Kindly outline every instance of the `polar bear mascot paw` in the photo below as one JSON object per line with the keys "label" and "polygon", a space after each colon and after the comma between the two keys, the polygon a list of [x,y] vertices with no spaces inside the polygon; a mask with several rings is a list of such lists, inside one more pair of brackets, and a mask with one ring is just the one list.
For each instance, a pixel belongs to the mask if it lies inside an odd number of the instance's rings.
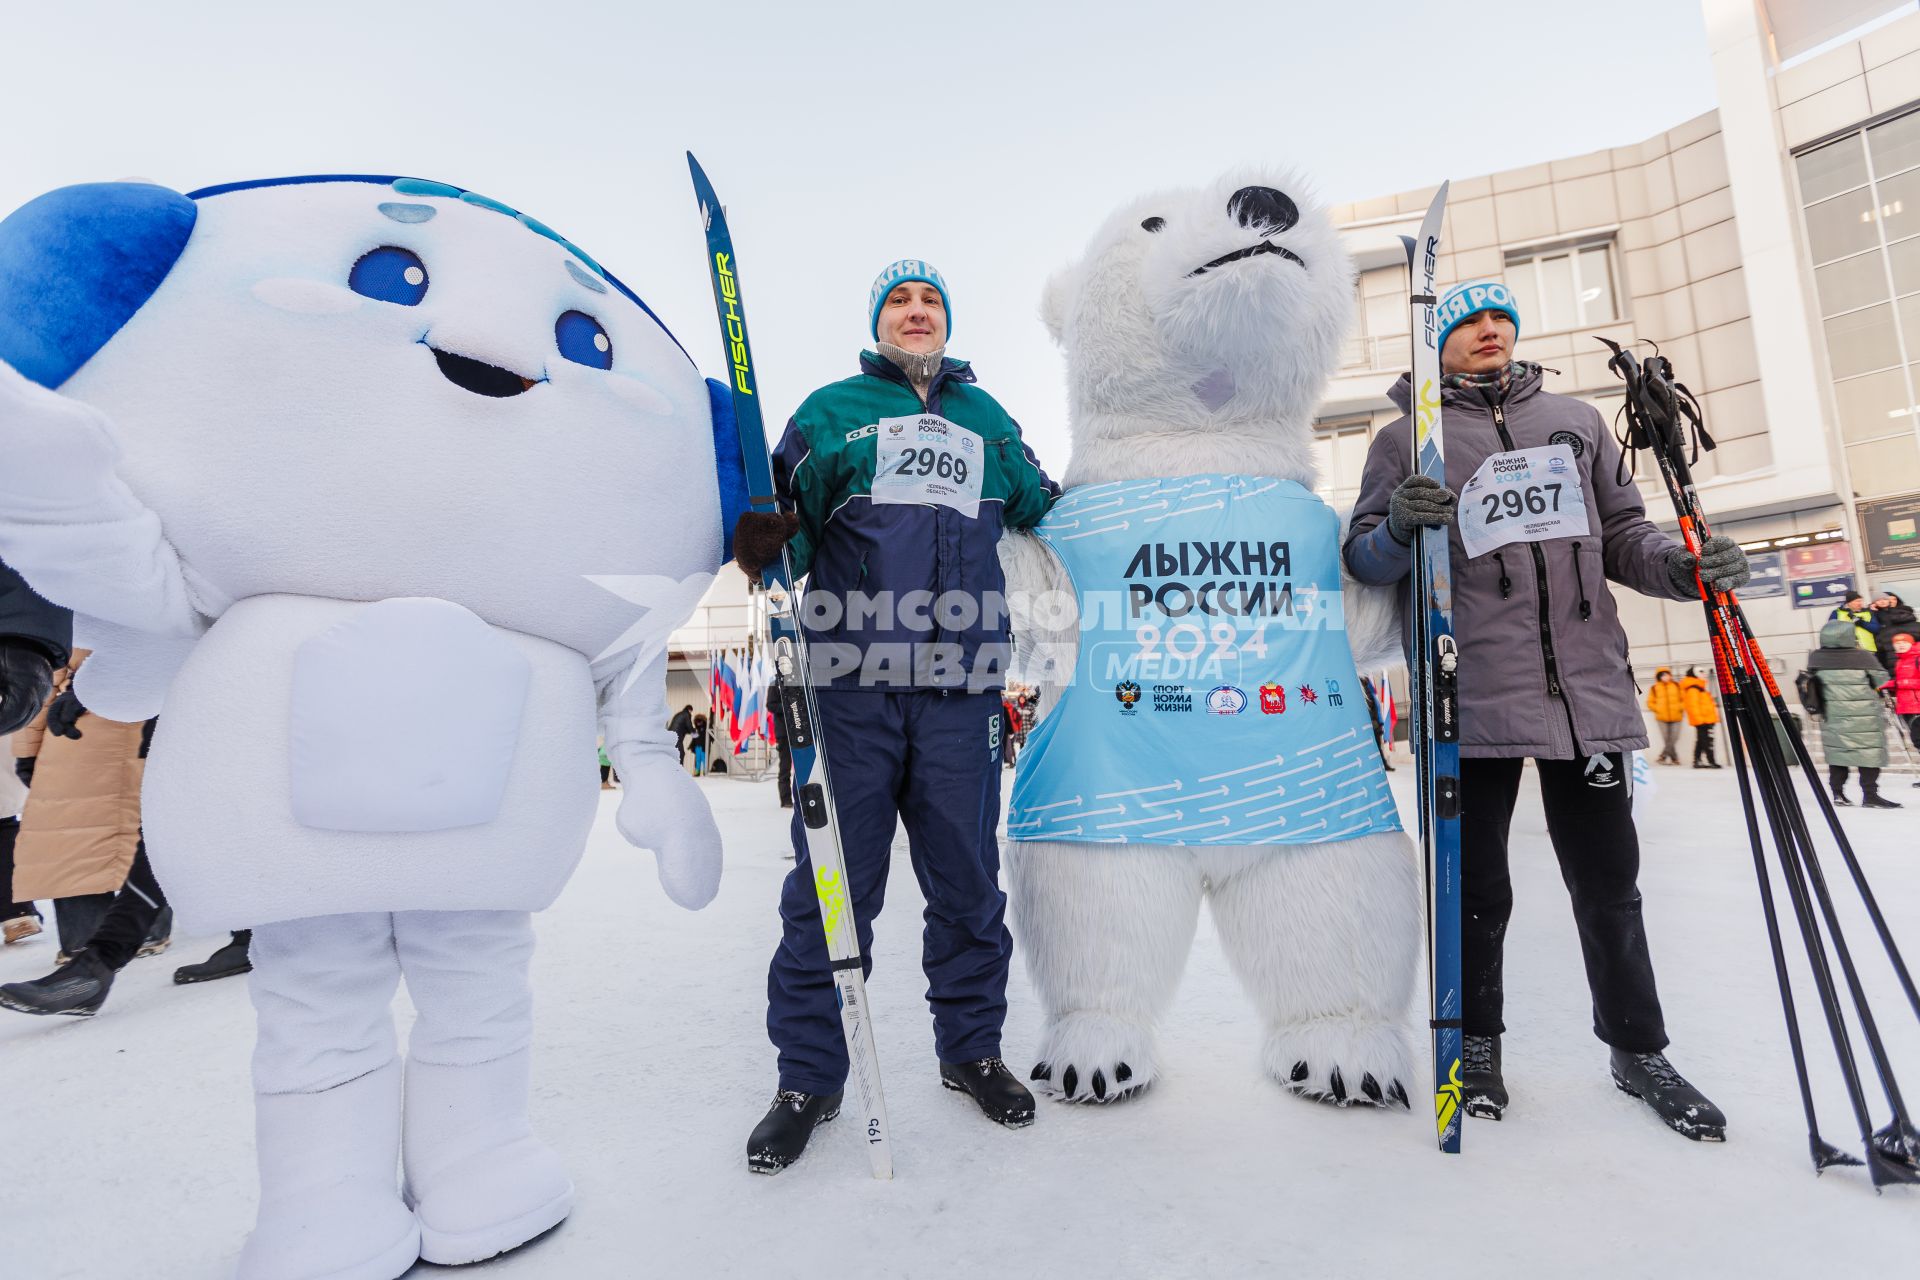
{"label": "polar bear mascot paw", "polygon": [[1407,1022],[1417,963],[1420,907],[1412,846],[1399,824],[1368,721],[1355,655],[1374,667],[1397,649],[1395,600],[1344,579],[1338,558],[1342,520],[1313,493],[1312,418],[1352,312],[1354,270],[1329,219],[1295,174],[1245,171],[1201,189],[1154,194],[1114,214],[1079,261],[1048,282],[1042,316],[1067,355],[1074,450],[1063,498],[1035,533],[1002,540],[1021,669],[1042,686],[1042,717],[1018,763],[1005,854],[1014,924],[1046,1016],[1034,1083],[1063,1101],[1100,1103],[1134,1095],[1161,1075],[1154,1029],[1175,995],[1204,900],[1210,903],[1227,958],[1263,1018],[1262,1066],[1287,1091],[1333,1103],[1407,1107],[1414,1070]]}

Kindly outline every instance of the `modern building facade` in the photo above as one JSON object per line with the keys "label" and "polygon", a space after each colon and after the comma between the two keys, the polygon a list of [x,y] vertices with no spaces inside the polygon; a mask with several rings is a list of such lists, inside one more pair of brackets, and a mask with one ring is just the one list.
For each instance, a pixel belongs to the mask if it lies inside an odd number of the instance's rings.
{"label": "modern building facade", "polygon": [[[1717,448],[1696,467],[1702,498],[1718,529],[1741,539],[1765,572],[1744,598],[1756,630],[1782,673],[1796,671],[1838,594],[1856,588],[1920,599],[1920,83],[1920,6],[1840,0],[1703,0],[1719,106],[1649,140],[1452,183],[1439,275],[1443,283],[1485,275],[1504,279],[1517,295],[1525,321],[1517,355],[1548,367],[1547,389],[1591,401],[1611,420],[1622,398],[1599,339],[1655,341],[1699,398]],[[1353,499],[1370,436],[1396,415],[1384,392],[1408,361],[1407,275],[1399,235],[1414,235],[1432,188],[1361,201],[1333,211],[1360,266],[1358,322],[1316,422],[1324,491],[1336,504]],[[1660,603],[1620,592],[1635,670],[1644,677],[1658,665],[1705,667],[1711,658],[1698,605]],[[1640,475],[1650,515],[1672,528],[1669,504],[1649,460]]]}

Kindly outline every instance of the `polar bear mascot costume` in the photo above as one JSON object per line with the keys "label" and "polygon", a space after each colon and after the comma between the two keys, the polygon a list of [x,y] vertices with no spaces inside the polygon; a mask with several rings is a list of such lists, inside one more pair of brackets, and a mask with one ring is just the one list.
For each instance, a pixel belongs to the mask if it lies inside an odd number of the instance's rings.
{"label": "polar bear mascot costume", "polygon": [[1033,534],[1003,540],[1016,631],[1031,647],[1046,713],[1018,764],[1005,847],[1015,926],[1047,1017],[1033,1079],[1043,1091],[1072,1102],[1107,1102],[1142,1090],[1157,1077],[1154,1025],[1172,999],[1195,933],[1201,899],[1209,899],[1226,954],[1265,1020],[1264,1069],[1291,1092],[1340,1104],[1407,1105],[1412,1062],[1406,1024],[1417,959],[1420,912],[1412,846],[1400,826],[1371,731],[1354,655],[1397,664],[1397,614],[1392,596],[1342,583],[1338,516],[1313,494],[1312,418],[1351,315],[1355,271],[1328,217],[1294,175],[1250,173],[1144,199],[1113,215],[1078,263],[1048,282],[1042,315],[1067,358],[1073,447],[1064,496]]}
{"label": "polar bear mascot costume", "polygon": [[[554,901],[580,857],[598,805],[596,731],[626,783],[617,821],[627,840],[654,850],[667,895],[693,909],[716,894],[721,858],[718,829],[665,733],[665,642],[716,572],[743,487],[727,404],[638,297],[544,225],[480,194],[413,178],[329,176],[234,184],[185,195],[142,182],[72,186],[36,199],[0,223],[0,556],[75,618],[96,655],[79,690],[88,707],[117,720],[160,717],[145,778],[145,823],[154,868],[188,931],[252,928],[259,1215],[237,1269],[247,1280],[389,1280],[416,1262],[469,1263],[518,1246],[568,1215],[574,1189],[561,1162],[528,1125],[531,916]],[[390,1004],[403,977],[419,1016],[401,1061]]]}

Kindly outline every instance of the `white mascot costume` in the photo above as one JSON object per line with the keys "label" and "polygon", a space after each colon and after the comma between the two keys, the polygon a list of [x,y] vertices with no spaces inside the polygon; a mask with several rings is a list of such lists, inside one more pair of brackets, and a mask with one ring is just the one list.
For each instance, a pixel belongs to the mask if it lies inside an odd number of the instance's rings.
{"label": "white mascot costume", "polygon": [[[252,928],[259,1212],[237,1268],[247,1280],[389,1280],[416,1262],[469,1263],[521,1245],[568,1215],[574,1190],[560,1159],[529,1128],[532,914],[553,902],[580,857],[598,805],[597,731],[626,786],[617,821],[627,840],[654,850],[667,895],[692,909],[712,899],[720,878],[720,835],[663,729],[665,641],[712,580],[742,487],[730,411],[639,297],[543,225],[479,194],[423,180],[348,175],[241,183],[185,195],[141,182],[66,187],[23,206],[0,229],[0,556],[75,618],[95,657],[78,692],[90,708],[120,721],[160,716],[145,777],[145,825],[155,872],[189,932]],[[390,1004],[402,978],[419,1015],[401,1061]]]}
{"label": "white mascot costume", "polygon": [[1292,176],[1248,174],[1141,200],[1111,217],[1080,261],[1048,282],[1042,315],[1067,355],[1073,447],[1064,496],[1034,533],[1002,540],[1017,630],[1041,667],[1043,717],[1017,767],[1005,847],[1015,927],[1047,1017],[1033,1079],[1043,1091],[1073,1102],[1107,1102],[1142,1090],[1157,1077],[1154,1025],[1175,994],[1205,897],[1230,962],[1264,1018],[1263,1067],[1291,1092],[1340,1104],[1407,1105],[1412,1063],[1406,1025],[1416,965],[1420,913],[1412,845],[1400,827],[1372,734],[1354,656],[1398,663],[1397,611],[1391,595],[1342,583],[1339,517],[1313,494],[1312,417],[1350,319],[1355,272],[1328,217]]}

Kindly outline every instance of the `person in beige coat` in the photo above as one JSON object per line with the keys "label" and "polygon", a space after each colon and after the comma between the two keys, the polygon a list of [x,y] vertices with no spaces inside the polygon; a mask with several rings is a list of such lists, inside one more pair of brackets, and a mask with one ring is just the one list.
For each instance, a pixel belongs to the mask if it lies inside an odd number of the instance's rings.
{"label": "person in beige coat", "polygon": [[[128,725],[91,714],[80,701],[72,682],[84,653],[57,676],[53,695],[39,717],[17,737],[17,771],[30,786],[13,890],[25,898],[56,896],[56,910],[77,900],[100,904],[104,914],[85,913],[84,926],[74,927],[62,913],[63,964],[40,980],[0,985],[0,1007],[24,1013],[89,1016],[100,1011],[118,971],[135,957],[164,950],[172,913],[147,858],[141,828],[139,792],[154,721]],[[202,982],[250,971],[250,933],[241,931],[205,961],[175,970],[175,983]],[[117,893],[99,887],[112,882]]]}
{"label": "person in beige coat", "polygon": [[16,774],[30,787],[15,848],[13,901],[55,900],[64,952],[79,950],[105,912],[105,895],[114,895],[128,879],[140,839],[140,789],[144,773],[144,724],[124,724],[88,714],[82,731],[73,724],[83,710],[72,693],[73,677],[87,657],[83,649],[55,674],[53,695],[37,717],[12,737]]}

